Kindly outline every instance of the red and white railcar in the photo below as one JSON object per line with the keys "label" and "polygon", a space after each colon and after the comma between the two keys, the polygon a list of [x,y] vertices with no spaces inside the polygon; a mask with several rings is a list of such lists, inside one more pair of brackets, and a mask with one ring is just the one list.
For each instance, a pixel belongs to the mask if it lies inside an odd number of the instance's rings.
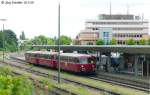
{"label": "red and white railcar", "polygon": [[[80,73],[81,72],[87,73],[91,72],[89,73],[94,73],[96,69],[96,60],[95,56],[93,56],[85,54],[69,53],[61,53],[60,56],[60,68],[67,71],[76,72]],[[58,68],[58,56],[57,52],[53,52],[41,51],[29,51],[25,53],[25,58],[27,62],[34,64],[42,65],[47,66],[53,68]]]}

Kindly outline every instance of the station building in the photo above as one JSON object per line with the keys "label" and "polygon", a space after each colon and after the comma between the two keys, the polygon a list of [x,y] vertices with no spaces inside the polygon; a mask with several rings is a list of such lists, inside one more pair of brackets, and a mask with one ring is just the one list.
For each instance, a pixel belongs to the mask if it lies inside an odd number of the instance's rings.
{"label": "station building", "polygon": [[117,43],[118,44],[123,45],[128,43],[126,42],[130,39],[136,40],[137,45],[141,39],[148,40],[150,37],[148,33],[149,31],[149,26],[148,28],[149,23],[147,19],[145,19],[142,17],[133,15],[125,14],[100,14],[97,20],[87,20],[85,23],[85,29],[80,31],[80,32],[76,37],[74,43],[80,45],[95,45],[97,40],[100,39],[104,40],[105,45],[106,44],[109,43],[112,39],[112,38],[116,39]]}

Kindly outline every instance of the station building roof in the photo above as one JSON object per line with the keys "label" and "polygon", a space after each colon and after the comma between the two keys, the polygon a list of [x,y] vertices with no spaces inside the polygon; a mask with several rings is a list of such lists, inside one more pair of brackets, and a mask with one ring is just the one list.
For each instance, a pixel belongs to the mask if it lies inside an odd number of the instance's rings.
{"label": "station building roof", "polygon": [[[87,51],[85,50],[89,51],[87,50],[99,51],[104,53],[107,52],[105,53],[110,52],[118,52],[122,53],[137,54],[150,54],[150,45],[60,45],[60,49],[66,51],[77,51],[81,50],[82,52],[82,50]],[[37,48],[53,49],[58,49],[58,46],[56,45],[32,45],[32,47]]]}

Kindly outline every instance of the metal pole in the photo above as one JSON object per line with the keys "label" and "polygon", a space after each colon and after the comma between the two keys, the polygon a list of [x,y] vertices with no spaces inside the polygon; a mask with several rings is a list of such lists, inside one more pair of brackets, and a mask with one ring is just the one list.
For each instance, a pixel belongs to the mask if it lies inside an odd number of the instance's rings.
{"label": "metal pole", "polygon": [[59,2],[58,9],[58,83],[60,83],[60,4]]}
{"label": "metal pole", "polygon": [[142,60],[142,77],[143,75],[143,64],[144,60]]}
{"label": "metal pole", "polygon": [[143,72],[144,68],[143,70],[145,59],[146,61],[145,57],[145,53],[143,56],[142,65],[142,76],[144,76],[144,70]]}
{"label": "metal pole", "polygon": [[101,65],[102,61],[101,63],[102,60],[101,54],[102,56],[102,54],[99,50],[99,69],[101,72],[102,63]]}
{"label": "metal pole", "polygon": [[[5,31],[4,27],[4,23],[3,23],[2,36],[2,40],[3,48],[2,46],[3,50],[3,61],[4,63],[5,53],[5,38],[4,29]],[[0,19],[2,21],[6,21],[8,19]]]}
{"label": "metal pole", "polygon": [[138,65],[137,67],[138,63],[138,55],[135,55],[134,60],[135,60],[134,65],[134,71],[136,77],[138,74]]}
{"label": "metal pole", "polygon": [[146,61],[147,67],[147,78],[149,75],[149,61],[148,60]]}
{"label": "metal pole", "polygon": [[4,61],[5,56],[4,58],[5,55],[5,45],[4,47],[5,43],[5,39],[4,28],[4,23],[3,25],[3,34],[2,32],[3,36],[3,63]]}

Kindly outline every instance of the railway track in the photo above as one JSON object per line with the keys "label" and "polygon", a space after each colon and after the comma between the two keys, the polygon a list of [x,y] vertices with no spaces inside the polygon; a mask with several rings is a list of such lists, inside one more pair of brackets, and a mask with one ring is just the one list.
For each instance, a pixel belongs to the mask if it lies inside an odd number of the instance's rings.
{"label": "railway track", "polygon": [[[144,91],[150,93],[150,84],[145,83],[137,81],[130,80],[122,78],[110,76],[102,74],[98,75],[99,76],[86,77],[97,81],[101,81],[114,84],[117,85],[118,85],[130,88],[139,90]],[[22,60],[15,57],[10,57],[16,60],[22,61],[25,62],[25,60]]]}
{"label": "railway track", "polygon": [[[28,78],[32,81],[35,86],[43,90],[43,91],[47,90],[47,91],[46,95],[78,95],[78,94],[71,92],[67,90],[62,89],[57,87],[54,87],[52,90],[44,89],[44,87],[42,87],[38,84],[44,84],[42,82],[32,77],[30,77]],[[13,74],[18,75],[23,75],[21,73],[14,71],[13,70]]]}
{"label": "railway track", "polygon": [[[101,81],[117,85],[126,87],[138,90],[144,91],[148,93],[150,93],[149,84],[144,84],[142,81],[141,83],[136,81],[129,80],[125,79],[127,80],[121,78],[108,76],[104,75],[100,75],[102,76],[86,77],[97,81]],[[21,62],[26,63],[25,60],[19,59],[15,57],[11,57],[14,59],[18,61],[19,60]],[[99,89],[99,87],[98,89],[104,92],[110,93],[112,92],[110,91],[111,92],[104,91],[106,90],[103,91],[103,89]],[[55,76],[50,76],[53,77],[56,81],[57,79],[57,77]],[[62,79],[66,81],[73,82],[71,80],[70,80]],[[74,82],[76,84],[80,85],[80,83],[78,83]],[[49,76],[51,75],[47,75],[44,77]],[[93,88],[93,89],[97,89],[97,88]],[[35,72],[38,73],[40,72]],[[84,86],[86,86],[85,84]]]}
{"label": "railway track", "polygon": [[106,76],[104,75],[100,75],[102,76],[97,76],[89,77],[89,78],[97,81],[101,81],[113,84],[122,86],[130,88],[139,90],[144,91],[149,93],[150,91],[150,86],[149,88],[150,85],[149,84],[139,83],[134,81],[122,80],[124,79],[121,80],[115,77],[111,77],[110,75],[109,78],[106,74]]}
{"label": "railway track", "polygon": [[[96,87],[86,84],[76,81],[70,80],[65,78],[61,78],[61,80],[65,81],[67,83],[71,83],[77,85],[81,85],[79,86],[85,87],[89,89],[91,89],[99,92],[106,93],[109,95],[121,95],[121,94],[111,91],[104,89],[103,89]],[[36,71],[38,70],[33,70],[27,66],[21,66],[13,64],[10,62],[5,62],[5,63],[10,65],[11,66],[18,67],[16,68],[24,69],[28,72],[32,73],[39,76],[46,77],[51,77],[55,80],[57,80],[58,79],[56,75],[49,74],[45,72],[41,72],[40,70]],[[17,62],[17,61],[18,60],[14,61]],[[20,59],[19,62],[21,61]],[[23,62],[25,62],[24,60]]]}

